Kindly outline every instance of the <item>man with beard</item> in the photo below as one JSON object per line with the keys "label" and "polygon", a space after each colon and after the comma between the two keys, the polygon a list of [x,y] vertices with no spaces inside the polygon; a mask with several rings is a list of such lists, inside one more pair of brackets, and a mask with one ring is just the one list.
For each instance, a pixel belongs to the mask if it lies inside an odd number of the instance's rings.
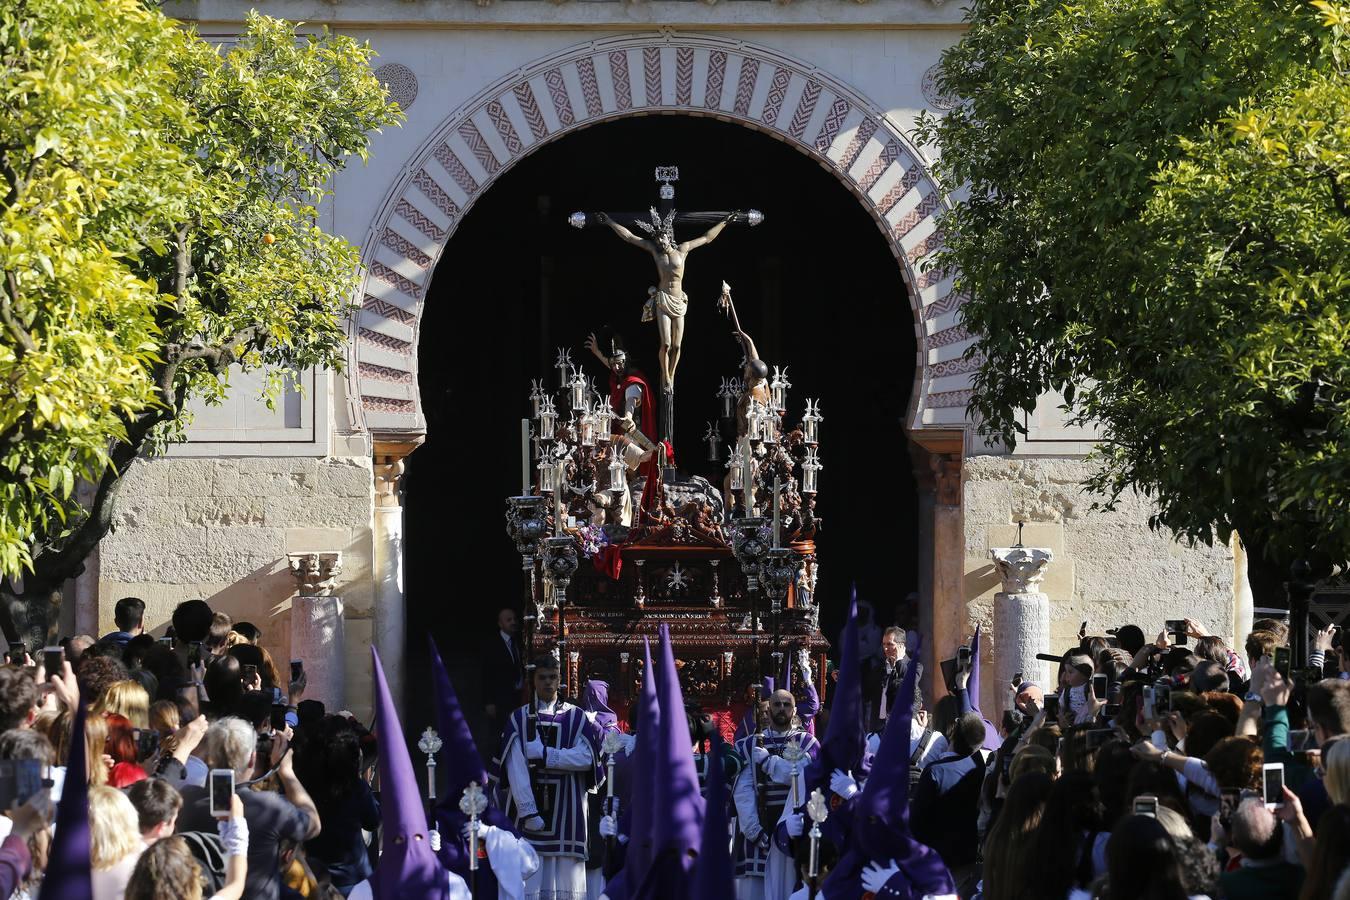
{"label": "man with beard", "polygon": [[493,762],[497,805],[509,815],[542,860],[539,869],[526,881],[525,898],[584,897],[587,892],[587,790],[603,778],[595,729],[589,727],[585,712],[559,698],[559,666],[554,656],[541,656],[534,661],[534,700],[510,714],[502,739],[501,757]]}
{"label": "man with beard", "polygon": [[[774,844],[773,834],[778,823],[791,815],[806,799],[804,773],[820,747],[815,738],[802,729],[796,714],[796,700],[790,692],[777,689],[768,699],[768,726],[758,733],[751,734],[737,742],[737,751],[745,766],[737,777],[733,791],[738,827],[735,843],[735,861],[737,880],[737,900],[786,900],[792,892],[796,880],[793,857]],[[793,765],[789,747],[799,748],[804,755]]]}

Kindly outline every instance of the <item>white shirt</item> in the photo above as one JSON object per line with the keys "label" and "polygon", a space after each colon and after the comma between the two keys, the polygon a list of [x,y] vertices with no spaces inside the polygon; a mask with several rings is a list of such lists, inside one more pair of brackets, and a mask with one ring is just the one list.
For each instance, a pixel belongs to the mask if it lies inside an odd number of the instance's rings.
{"label": "white shirt", "polygon": [[512,634],[499,629],[499,634],[505,644],[509,654],[516,665],[517,676],[513,686],[518,689],[522,686],[522,677],[520,673],[518,651],[515,645],[514,639]]}

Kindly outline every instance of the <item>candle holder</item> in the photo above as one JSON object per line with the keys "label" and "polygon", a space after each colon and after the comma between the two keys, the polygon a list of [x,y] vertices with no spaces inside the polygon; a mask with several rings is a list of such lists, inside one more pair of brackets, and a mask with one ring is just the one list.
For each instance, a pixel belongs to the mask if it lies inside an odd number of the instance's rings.
{"label": "candle holder", "polygon": [[622,493],[626,488],[626,468],[623,458],[622,448],[617,443],[611,446],[608,468],[609,489],[616,494]]}
{"label": "candle holder", "polygon": [[809,445],[814,445],[818,443],[818,432],[819,424],[823,419],[819,412],[818,400],[807,399],[806,404],[806,410],[801,421],[804,442]]}
{"label": "candle holder", "polygon": [[544,535],[546,525],[545,521],[546,499],[541,496],[519,496],[508,498],[506,516],[508,534],[516,544],[517,551],[521,554],[524,570],[531,571],[539,551],[540,542]]}
{"label": "candle holder", "polygon": [[597,440],[601,442],[608,442],[611,438],[611,424],[615,416],[609,397],[601,397],[596,403],[592,411],[594,417]]}
{"label": "candle holder", "polygon": [[547,395],[543,387],[541,380],[536,379],[531,381],[531,391],[529,397],[532,409],[532,417],[537,419],[540,416],[543,399]]}
{"label": "candle holder", "polygon": [[568,348],[560,347],[557,352],[557,355],[554,366],[558,372],[560,387],[566,389],[569,383],[571,370],[573,366]]}
{"label": "candle holder", "polygon": [[744,487],[743,471],[744,467],[744,459],[740,445],[733,445],[727,464],[730,475],[730,491],[735,492],[743,491]]}
{"label": "candle holder", "polygon": [[736,411],[736,404],[742,392],[738,379],[734,378],[729,379],[724,377],[721,381],[721,386],[716,396],[722,402],[722,419],[729,419],[734,418]]}
{"label": "candle holder", "polygon": [[708,422],[704,437],[708,447],[708,461],[713,462],[719,461],[719,453],[720,435],[715,423]]}
{"label": "candle holder", "polygon": [[772,407],[780,412],[786,412],[786,392],[792,386],[787,377],[788,369],[785,365],[781,371],[775,365],[773,378],[770,383],[770,391]]}
{"label": "candle holder", "polygon": [[796,574],[797,562],[791,549],[786,547],[773,547],[764,554],[761,570],[762,576],[770,595],[771,609],[776,613],[782,609],[788,588],[793,581]]}
{"label": "candle holder", "polygon": [[552,396],[544,395],[539,415],[539,436],[542,442],[556,439],[557,425],[557,413]]}
{"label": "candle holder", "polygon": [[566,386],[570,392],[570,408],[574,411],[580,411],[586,409],[587,383],[580,369],[574,369],[572,378]]}
{"label": "candle holder", "polygon": [[807,455],[802,465],[802,494],[816,494],[818,487],[818,473],[823,467],[818,458],[816,447],[811,446],[807,448]]}
{"label": "candle holder", "polygon": [[761,565],[770,545],[768,524],[763,517],[748,517],[734,521],[731,532],[733,553],[746,577],[748,590],[755,591],[758,587]]}
{"label": "candle holder", "polygon": [[551,581],[555,590],[555,602],[559,604],[564,602],[570,581],[578,567],[576,541],[570,536],[557,536],[544,539],[543,562],[545,577]]}
{"label": "candle holder", "polygon": [[578,421],[577,430],[579,444],[583,447],[591,447],[595,445],[596,435],[596,420],[591,410],[587,409],[582,415]]}
{"label": "candle holder", "polygon": [[538,481],[541,494],[554,495],[560,487],[557,462],[551,454],[544,454],[537,463]]}

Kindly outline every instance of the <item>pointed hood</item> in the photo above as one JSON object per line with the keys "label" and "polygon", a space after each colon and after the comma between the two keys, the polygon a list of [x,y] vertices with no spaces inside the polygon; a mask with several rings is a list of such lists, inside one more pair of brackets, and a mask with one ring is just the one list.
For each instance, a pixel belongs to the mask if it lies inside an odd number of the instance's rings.
{"label": "pointed hood", "polygon": [[85,728],[86,710],[82,701],[75,712],[70,739],[65,781],[55,820],[55,834],[50,851],[47,873],[42,883],[39,895],[40,900],[92,900],[91,869],[91,837],[90,833]]}
{"label": "pointed hood", "polygon": [[654,857],[673,852],[688,863],[690,851],[698,849],[703,813],[703,802],[692,752],[692,743],[668,627],[664,622],[660,627],[660,641],[657,685],[659,706],[663,713],[660,720],[655,770],[662,775],[657,779],[655,792],[657,816],[654,821]]}
{"label": "pointed hood", "polygon": [[580,708],[594,714],[596,724],[603,730],[617,728],[617,715],[608,705],[609,683],[602,680],[589,679],[583,689],[579,704]]}
{"label": "pointed hood", "polygon": [[973,710],[981,715],[984,722],[986,734],[983,746],[987,749],[996,750],[1001,746],[1002,742],[997,729],[981,712],[981,630],[978,624],[971,642],[971,668],[967,688],[969,701]]}
{"label": "pointed hood", "polygon": [[[459,803],[470,782],[476,782],[487,792],[487,774],[444,664],[433,639],[428,636],[436,701],[437,730],[442,741],[440,764],[444,778],[444,789],[434,809],[436,824],[441,834],[440,861],[449,869],[467,880],[469,868],[467,843],[461,839],[462,826],[468,819],[459,808]],[[488,824],[517,833],[509,818],[492,804],[479,819]]]}
{"label": "pointed hood", "polygon": [[415,773],[377,650],[372,646],[377,739],[379,744],[378,764],[383,847],[376,869],[370,880],[375,900],[400,900],[407,897],[448,898],[448,881],[445,870],[430,848],[426,816]]}
{"label": "pointed hood", "polygon": [[848,617],[839,637],[839,652],[840,666],[827,728],[817,758],[809,765],[805,778],[805,789],[808,795],[815,788],[827,790],[831,773],[837,768],[859,775],[865,746],[865,729],[863,719],[862,684],[858,635],[856,587],[851,594]]}
{"label": "pointed hood", "polygon": [[[629,842],[622,872],[622,882],[625,898],[635,896],[653,860],[653,827],[656,775],[654,765],[662,715],[657,699],[656,673],[652,663],[649,640],[644,639],[644,663],[642,687],[638,698],[637,739],[634,748]],[[621,899],[610,895],[615,900]]]}
{"label": "pointed hood", "polygon": [[713,733],[707,758],[707,793],[699,854],[694,874],[693,888],[689,896],[693,898],[730,898],[735,896],[733,866],[728,844],[729,828],[727,790],[722,764],[723,743],[720,735]]}

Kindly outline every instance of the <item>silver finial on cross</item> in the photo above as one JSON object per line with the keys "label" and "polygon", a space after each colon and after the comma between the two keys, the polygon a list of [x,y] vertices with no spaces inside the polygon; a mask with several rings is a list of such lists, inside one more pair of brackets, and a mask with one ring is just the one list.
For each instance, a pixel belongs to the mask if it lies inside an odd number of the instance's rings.
{"label": "silver finial on cross", "polygon": [[427,727],[420,737],[418,744],[418,749],[422,752],[430,756],[438,752],[441,748],[443,743],[438,734],[433,728]]}
{"label": "silver finial on cross", "polygon": [[464,790],[459,803],[460,811],[471,818],[477,818],[487,809],[488,802],[484,792],[476,781],[471,781]]}
{"label": "silver finial on cross", "polygon": [[826,820],[829,814],[829,807],[820,789],[814,789],[806,805],[806,810],[808,815],[812,822],[817,824]]}
{"label": "silver finial on cross", "polygon": [[618,753],[623,748],[623,741],[618,731],[609,730],[604,737],[601,748],[602,754],[608,757],[612,757]]}

